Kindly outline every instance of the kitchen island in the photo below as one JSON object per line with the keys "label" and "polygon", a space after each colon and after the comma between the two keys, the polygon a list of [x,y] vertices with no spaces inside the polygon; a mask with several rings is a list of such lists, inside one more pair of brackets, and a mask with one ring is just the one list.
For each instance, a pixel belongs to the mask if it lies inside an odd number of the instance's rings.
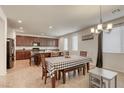
{"label": "kitchen island", "polygon": [[39,51],[35,52],[37,51],[34,52],[34,51],[31,52],[31,56],[30,59],[29,57],[30,61],[29,63],[31,67],[32,62],[36,65],[38,65],[39,66],[41,62],[41,58],[39,56],[43,54],[43,56],[44,54],[46,58],[50,57],[63,56],[63,52],[61,51],[51,51],[47,52]]}

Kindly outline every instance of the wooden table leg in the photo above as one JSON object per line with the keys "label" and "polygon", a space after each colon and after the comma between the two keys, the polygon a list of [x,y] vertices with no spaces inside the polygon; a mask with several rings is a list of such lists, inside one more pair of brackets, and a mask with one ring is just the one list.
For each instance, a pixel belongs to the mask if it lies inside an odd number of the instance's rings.
{"label": "wooden table leg", "polygon": [[88,64],[87,62],[87,72],[89,72],[90,66],[89,62]]}
{"label": "wooden table leg", "polygon": [[85,72],[86,69],[84,64],[83,71],[83,75],[87,74],[85,73],[86,71]]}
{"label": "wooden table leg", "polygon": [[80,75],[80,68],[78,68],[78,75]]}
{"label": "wooden table leg", "polygon": [[60,80],[61,76],[61,71],[58,71],[58,80]]}
{"label": "wooden table leg", "polygon": [[58,77],[58,75],[57,77],[58,73],[59,72],[55,71],[55,78],[57,81]]}
{"label": "wooden table leg", "polygon": [[65,84],[66,80],[66,76],[64,71],[62,71],[63,77],[63,84]]}
{"label": "wooden table leg", "polygon": [[73,76],[77,75],[76,74],[76,70],[73,71]]}
{"label": "wooden table leg", "polygon": [[31,67],[31,58],[29,58],[29,64]]}
{"label": "wooden table leg", "polygon": [[51,79],[52,87],[53,88],[55,88],[55,77],[54,75]]}
{"label": "wooden table leg", "polygon": [[117,76],[115,76],[115,88],[117,88]]}

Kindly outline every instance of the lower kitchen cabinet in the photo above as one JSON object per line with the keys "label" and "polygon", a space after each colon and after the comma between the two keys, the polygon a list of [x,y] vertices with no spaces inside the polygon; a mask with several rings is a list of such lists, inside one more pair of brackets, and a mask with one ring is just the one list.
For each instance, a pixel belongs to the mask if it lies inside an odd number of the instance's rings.
{"label": "lower kitchen cabinet", "polygon": [[16,53],[16,60],[20,60],[29,59],[31,56],[31,52],[28,50],[17,50]]}

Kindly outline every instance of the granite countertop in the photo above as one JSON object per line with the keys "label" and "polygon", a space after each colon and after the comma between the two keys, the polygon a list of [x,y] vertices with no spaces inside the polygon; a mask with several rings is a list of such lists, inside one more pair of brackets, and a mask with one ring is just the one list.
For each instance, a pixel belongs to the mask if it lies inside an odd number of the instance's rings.
{"label": "granite countertop", "polygon": [[46,51],[44,50],[34,51],[31,49],[26,50],[22,49],[20,50],[15,50],[18,51],[29,51],[37,53],[45,53],[58,52],[63,52],[61,51],[53,51],[55,50]]}
{"label": "granite countertop", "polygon": [[[45,49],[47,50],[43,49],[38,50],[41,51],[45,51],[50,50],[48,52],[54,51],[58,49]],[[20,50],[15,50],[18,51],[34,51],[31,49],[18,49]]]}

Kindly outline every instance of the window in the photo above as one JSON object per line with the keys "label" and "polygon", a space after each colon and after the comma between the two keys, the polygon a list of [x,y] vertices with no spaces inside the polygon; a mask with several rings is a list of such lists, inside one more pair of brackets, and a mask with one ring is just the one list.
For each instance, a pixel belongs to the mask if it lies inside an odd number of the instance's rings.
{"label": "window", "polygon": [[72,37],[72,50],[77,51],[78,49],[78,37],[79,36],[75,35],[73,36]]}
{"label": "window", "polygon": [[66,38],[64,38],[64,50],[68,50],[68,39]]}
{"label": "window", "polygon": [[116,53],[122,53],[123,52],[124,54],[124,26],[121,26],[113,28],[111,32],[109,33],[103,33],[103,52]]}

